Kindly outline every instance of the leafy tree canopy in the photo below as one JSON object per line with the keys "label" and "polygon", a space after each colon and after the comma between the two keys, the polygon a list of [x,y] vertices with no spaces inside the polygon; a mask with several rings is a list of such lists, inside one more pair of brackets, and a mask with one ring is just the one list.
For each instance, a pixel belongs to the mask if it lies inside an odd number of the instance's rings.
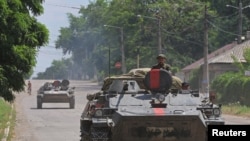
{"label": "leafy tree canopy", "polygon": [[[159,39],[161,39],[162,53],[166,54],[168,63],[179,70],[189,64],[203,57],[204,55],[204,23],[207,22],[209,30],[208,37],[209,42],[208,51],[209,53],[229,43],[233,42],[238,35],[238,13],[237,9],[231,8],[226,6],[227,4],[235,6],[239,6],[239,0],[229,0],[225,1],[209,0],[142,0],[138,1],[130,0],[98,0],[90,2],[89,6],[83,7],[79,10],[80,15],[79,17],[69,14],[69,27],[62,27],[60,32],[61,34],[56,42],[56,48],[63,49],[64,53],[72,53],[72,61],[79,67],[75,70],[82,76],[87,75],[94,78],[93,72],[107,76],[108,73],[115,74],[120,74],[122,70],[115,68],[114,64],[121,61],[122,56],[121,45],[124,44],[125,60],[125,64],[128,70],[138,67],[151,67],[155,62],[155,57],[158,53]],[[243,34],[247,31],[249,23],[249,12],[250,8],[243,9]],[[243,7],[250,4],[249,0],[242,0]],[[159,37],[159,30],[161,34]]]}
{"label": "leafy tree canopy", "polygon": [[19,92],[24,90],[25,82],[24,78],[28,76],[32,70],[36,63],[36,58],[37,49],[42,46],[48,42],[48,31],[46,27],[42,24],[37,21],[35,17],[43,13],[43,9],[42,4],[43,0],[36,1],[30,0],[23,1],[19,0],[14,0],[8,1],[4,0],[0,0],[0,37],[0,89],[0,94],[5,100],[12,101],[14,100],[14,92]]}

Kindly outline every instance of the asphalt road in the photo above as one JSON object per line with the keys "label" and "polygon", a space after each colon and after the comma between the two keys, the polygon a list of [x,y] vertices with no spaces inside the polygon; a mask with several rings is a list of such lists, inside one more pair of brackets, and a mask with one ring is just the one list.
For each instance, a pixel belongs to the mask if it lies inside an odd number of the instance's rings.
{"label": "asphalt road", "polygon": [[37,101],[36,97],[38,88],[43,85],[44,82],[48,81],[53,82],[53,80],[31,80],[32,86],[32,95],[28,95],[27,93],[23,92],[16,95],[15,108],[17,112],[15,135],[12,141],[80,141],[80,117],[86,102],[86,96],[88,93],[92,93],[96,92],[100,90],[100,86],[95,83],[88,81],[75,81],[71,80],[70,85],[76,87],[75,92],[75,109],[69,109],[69,103],[43,103],[43,109],[37,109]]}
{"label": "asphalt road", "polygon": [[250,118],[248,117],[242,117],[231,115],[222,115],[222,116],[225,120],[226,125],[250,125]]}
{"label": "asphalt road", "polygon": [[[75,109],[69,109],[69,103],[43,103],[43,109],[37,109],[36,92],[41,85],[48,80],[35,80],[31,80],[32,86],[32,95],[28,95],[25,91],[16,95],[15,107],[17,114],[15,132],[14,139],[13,137],[12,141],[80,141],[80,117],[84,107],[87,101],[86,96],[89,93],[94,93],[100,90],[101,86],[97,86],[99,84],[88,81],[70,81],[71,86],[75,86],[75,98],[76,102]],[[227,115],[223,115],[227,124],[250,124],[250,119],[248,118],[239,117]],[[49,80],[50,81],[53,82],[53,80]]]}

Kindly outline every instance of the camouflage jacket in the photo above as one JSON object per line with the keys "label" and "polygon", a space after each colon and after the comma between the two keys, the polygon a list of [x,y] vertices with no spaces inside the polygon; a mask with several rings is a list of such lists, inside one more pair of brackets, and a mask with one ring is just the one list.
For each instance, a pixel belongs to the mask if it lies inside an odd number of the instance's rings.
{"label": "camouflage jacket", "polygon": [[167,71],[171,71],[171,66],[169,64],[163,63],[165,64],[158,64],[160,63],[157,64],[153,66],[152,65],[152,69],[162,69],[160,68],[167,70]]}

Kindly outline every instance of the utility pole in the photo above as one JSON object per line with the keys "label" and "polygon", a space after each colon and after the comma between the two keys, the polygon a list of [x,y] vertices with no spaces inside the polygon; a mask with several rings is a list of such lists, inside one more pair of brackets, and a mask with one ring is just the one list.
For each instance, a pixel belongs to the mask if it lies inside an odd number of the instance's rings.
{"label": "utility pole", "polygon": [[162,47],[161,34],[161,17],[158,17],[158,53],[161,54],[162,52]]}
{"label": "utility pole", "polygon": [[205,4],[204,19],[204,58],[203,73],[202,88],[203,93],[205,94],[209,93],[209,76],[208,61],[208,31],[207,16],[207,7]]}
{"label": "utility pole", "polygon": [[226,5],[227,7],[231,7],[237,9],[239,14],[237,15],[239,15],[238,18],[238,38],[237,41],[239,45],[242,41],[242,11],[246,8],[250,8],[250,5],[248,5],[244,7],[242,7],[242,3],[241,0],[239,0],[239,7],[237,7],[230,5]]}
{"label": "utility pole", "polygon": [[138,46],[137,48],[137,68],[139,68],[140,60],[140,50]]}
{"label": "utility pole", "polygon": [[125,58],[124,45],[124,38],[123,27],[120,28],[121,32],[121,47],[122,61],[122,71],[124,75],[126,72]]}
{"label": "utility pole", "polygon": [[239,21],[238,30],[239,33],[238,38],[238,43],[239,45],[242,41],[241,36],[242,38],[242,4],[241,0],[239,0],[239,10],[238,8],[239,12],[239,19],[238,23]]}
{"label": "utility pole", "polygon": [[105,25],[103,26],[108,27],[120,29],[120,33],[121,39],[120,37],[121,43],[121,50],[122,64],[122,73],[125,74],[127,70],[126,67],[125,57],[124,44],[124,36],[123,27],[121,27],[110,25]]}

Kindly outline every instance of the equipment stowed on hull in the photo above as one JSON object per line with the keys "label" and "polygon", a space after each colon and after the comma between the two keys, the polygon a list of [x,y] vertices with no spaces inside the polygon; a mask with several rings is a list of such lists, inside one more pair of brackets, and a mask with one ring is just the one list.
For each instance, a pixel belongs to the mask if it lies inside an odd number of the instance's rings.
{"label": "equipment stowed on hull", "polygon": [[74,91],[75,87],[69,87],[70,81],[65,79],[61,81],[58,81],[58,80],[51,82],[47,82],[42,85],[37,92],[37,108],[40,109],[42,108],[42,104],[45,103],[69,103],[69,106],[72,110],[75,106],[75,100]]}

